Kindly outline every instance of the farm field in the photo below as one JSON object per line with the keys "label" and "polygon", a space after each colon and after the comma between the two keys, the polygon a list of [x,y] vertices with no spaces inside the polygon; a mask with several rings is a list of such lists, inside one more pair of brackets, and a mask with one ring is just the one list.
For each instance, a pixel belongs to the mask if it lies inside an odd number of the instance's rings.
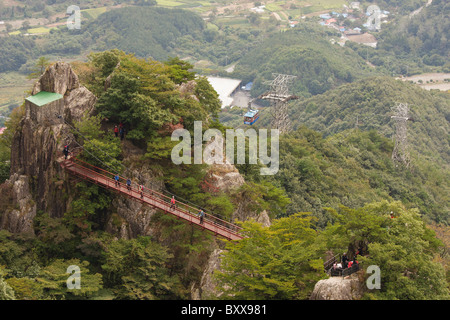
{"label": "farm field", "polygon": [[26,95],[26,91],[31,90],[32,83],[35,81],[31,80],[28,80],[25,75],[23,75],[17,72],[10,72],[8,73],[0,73],[0,112],[3,112],[10,104],[23,102],[23,99]]}

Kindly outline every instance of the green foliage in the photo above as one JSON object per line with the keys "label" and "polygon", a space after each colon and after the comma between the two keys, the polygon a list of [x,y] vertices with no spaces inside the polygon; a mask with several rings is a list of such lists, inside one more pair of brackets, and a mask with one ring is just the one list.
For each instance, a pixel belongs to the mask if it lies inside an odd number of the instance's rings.
{"label": "green foliage", "polygon": [[34,245],[28,235],[14,235],[5,230],[0,230],[0,266],[5,266],[5,270],[10,277],[35,277],[39,272],[39,266],[36,262],[37,258],[35,251],[33,251]]}
{"label": "green foliage", "polygon": [[40,57],[36,62],[33,69],[31,73],[28,77],[31,79],[35,79],[40,77],[45,71],[46,69],[50,64],[50,62],[48,58],[44,57]]}
{"label": "green foliage", "polygon": [[[101,116],[85,116],[81,121],[75,124],[76,129],[77,141],[82,142],[84,150],[79,158],[93,165],[113,173],[120,173],[124,170],[120,159],[122,150],[119,139],[115,138],[110,134],[105,133],[101,128]],[[81,182],[76,184],[75,196],[68,211],[65,216],[65,221],[72,231],[77,231],[82,233],[91,232],[104,211],[110,206],[110,200],[111,194],[97,185]]]}
{"label": "green foliage", "polygon": [[309,23],[302,23],[295,28],[282,33],[278,33],[273,35],[240,59],[232,75],[247,82],[253,79],[252,96],[256,97],[270,89],[263,82],[273,79],[272,73],[288,74],[298,76],[292,85],[291,94],[307,96],[323,93],[344,83],[348,83],[374,73],[364,62],[362,58],[357,55],[349,48],[329,43],[328,38],[337,35],[329,31]]}
{"label": "green foliage", "polygon": [[[5,127],[7,128],[0,137],[0,162],[5,162],[10,160],[10,156],[11,148],[12,143],[15,132],[20,128],[20,122],[25,114],[25,109],[23,105],[14,109],[13,109],[10,115],[10,119],[5,123]],[[8,167],[4,163],[4,168]]]}
{"label": "green foliage", "polygon": [[[169,157],[173,144],[166,136],[173,131],[172,127],[178,123],[182,123],[185,128],[192,129],[194,121],[208,121],[209,114],[216,115],[221,106],[217,96],[207,81],[203,79],[197,80],[193,94],[198,96],[198,102],[196,98],[182,97],[174,82],[187,81],[193,78],[193,74],[188,71],[189,65],[176,58],[169,60],[168,65],[151,60],[139,59],[133,56],[120,53],[120,66],[112,73],[111,85],[108,89],[100,98],[97,104],[97,108],[101,116],[105,117],[114,122],[123,122],[128,132],[126,137],[140,144],[147,144],[148,151],[147,156],[159,159]],[[103,69],[101,64],[96,67]],[[98,62],[105,60],[97,58]]]}
{"label": "green foliage", "polygon": [[[91,273],[88,268],[89,264],[87,261],[81,261],[77,259],[73,259],[67,260],[57,259],[45,268],[41,269],[41,273],[36,279],[42,288],[44,295],[51,299],[63,300],[66,299],[83,299],[95,294],[102,288],[102,275],[97,273],[95,274]],[[71,274],[67,272],[70,266],[77,266],[80,270],[80,288],[68,289],[68,280]]]}
{"label": "green foliage", "polygon": [[304,214],[298,214],[285,218],[275,220],[271,227],[263,228],[260,224],[252,222],[243,223],[244,231],[249,237],[237,242],[227,242],[221,265],[224,271],[216,271],[216,277],[219,283],[219,288],[224,294],[223,299],[252,300],[269,299],[281,300],[306,299],[312,291],[316,282],[324,277],[322,260],[317,258],[315,245],[316,233],[312,228],[311,217]]}
{"label": "green foliage", "polygon": [[271,183],[267,181],[263,181],[260,183],[248,182],[238,189],[232,197],[233,201],[236,205],[241,204],[245,204],[246,210],[259,213],[266,209],[272,218],[284,214],[287,206],[290,202],[290,200],[282,189],[276,187]]}
{"label": "green foliage", "polygon": [[167,61],[164,63],[169,66],[171,76],[170,77],[174,83],[179,84],[183,82],[189,81],[194,79],[195,77],[195,73],[189,70],[193,69],[193,65],[176,57],[172,57]]}
{"label": "green foliage", "polygon": [[3,278],[4,272],[0,265],[0,300],[15,300],[15,294],[13,289],[5,282]]}
{"label": "green foliage", "polygon": [[[377,56],[381,57],[391,57],[398,60],[390,66],[388,61],[383,61],[386,65],[395,71],[405,74],[414,70],[414,68],[419,68],[431,70],[430,66],[439,67],[434,69],[439,70],[445,63],[450,58],[448,48],[448,37],[444,36],[449,28],[450,23],[448,18],[450,14],[450,6],[445,0],[436,0],[426,6],[412,19],[406,16],[397,18],[396,23],[390,23],[383,28],[377,50]],[[404,65],[408,65],[409,69],[401,71],[400,67],[406,68]]]}
{"label": "green foliage", "polygon": [[85,116],[81,121],[75,124],[78,133],[77,140],[83,144],[84,151],[82,154],[82,159],[95,166],[103,168],[106,170],[114,172],[122,172],[121,162],[119,158],[121,154],[121,148],[119,140],[101,130],[101,116],[90,116],[92,117]]}
{"label": "green foliage", "polygon": [[170,158],[172,151],[173,148],[177,145],[177,141],[172,141],[170,137],[156,137],[147,143],[147,151],[145,155],[147,158],[159,160],[168,159]]}
{"label": "green foliage", "polygon": [[21,278],[17,278],[13,277],[8,279],[7,282],[14,292],[17,300],[38,300],[43,298],[43,288],[33,279],[26,277]]}
{"label": "green foliage", "polygon": [[209,82],[206,77],[200,77],[197,81],[197,85],[195,89],[196,96],[197,96],[201,103],[209,113],[212,113],[213,117],[217,118],[219,109],[220,111],[221,105],[220,100],[217,98],[219,97],[218,93],[214,90]]}
{"label": "green foliage", "polygon": [[9,178],[10,174],[10,162],[4,161],[5,162],[0,162],[0,184],[4,182],[5,180]]}
{"label": "green foliage", "polygon": [[[294,128],[304,124],[312,129],[320,131],[327,135],[334,134],[354,127],[358,120],[359,129],[368,130],[375,129],[387,136],[392,136],[394,131],[393,122],[390,118],[392,108],[400,101],[409,105],[412,121],[408,123],[408,135],[410,140],[416,142],[410,146],[414,151],[423,156],[430,157],[435,156],[435,160],[448,162],[449,151],[448,147],[447,136],[441,134],[441,128],[448,128],[447,116],[449,107],[448,100],[444,94],[429,92],[411,84],[383,77],[365,79],[357,83],[350,84],[309,99],[295,101],[291,108]],[[314,111],[307,109],[310,104],[317,106]]]}
{"label": "green foliage", "polygon": [[171,258],[167,262],[167,266],[170,271],[170,276],[177,276],[179,279],[179,286],[177,286],[178,297],[181,299],[189,299],[191,296],[191,291],[192,283],[198,281],[203,275],[204,270],[210,256],[211,250],[211,242],[213,238],[210,234],[177,219],[170,215],[159,212],[153,216],[151,222],[155,229],[153,236],[160,243],[164,243],[171,254]]}
{"label": "green foliage", "polygon": [[175,289],[177,284],[177,277],[169,277],[169,272],[165,264],[171,256],[164,247],[152,241],[147,237],[141,237],[131,240],[120,240],[109,243],[105,255],[105,263],[101,266],[106,273],[105,278],[105,283],[112,287],[118,299],[140,299],[145,300],[168,299],[172,299],[176,297]]}
{"label": "green foliage", "polygon": [[[427,228],[416,209],[407,209],[399,202],[383,202],[373,203],[357,209],[342,208],[337,214],[338,222],[328,227],[321,236],[330,244],[329,248],[336,249],[346,243],[352,248],[352,244],[360,243],[367,249],[367,253],[357,257],[363,266],[376,265],[381,269],[381,290],[369,290],[366,297],[371,299],[404,300],[415,300],[448,299],[449,295],[443,267],[438,263],[433,261],[434,257],[442,243],[436,239],[434,232]],[[392,211],[394,218],[389,217]]]}
{"label": "green foliage", "polygon": [[99,53],[91,53],[88,57],[94,67],[98,69],[100,76],[105,80],[114,70],[117,67],[120,60],[119,56],[120,54],[118,50],[112,50]]}
{"label": "green foliage", "polygon": [[96,43],[97,49],[102,50],[113,48],[117,48],[128,52],[132,52],[141,57],[152,57],[158,60],[165,60],[168,56],[168,52],[173,52],[177,39],[185,35],[200,33],[204,28],[204,23],[200,16],[190,12],[178,9],[169,10],[164,8],[142,7],[126,7],[118,10],[112,10],[101,15],[94,21],[89,24],[83,31],[83,36],[90,45]]}
{"label": "green foliage", "polygon": [[0,37],[0,72],[5,72],[14,70],[18,70],[27,60],[31,55],[33,51],[36,46],[34,41],[26,37],[14,36],[10,36],[8,37]]}
{"label": "green foliage", "polygon": [[37,215],[34,221],[37,235],[37,239],[41,240],[36,243],[36,250],[43,260],[47,258],[46,262],[50,261],[54,258],[60,256],[62,253],[65,257],[70,256],[74,249],[71,241],[74,237],[74,235],[70,233],[69,229],[62,223],[62,219],[52,218],[47,214]]}
{"label": "green foliage", "polygon": [[443,222],[448,220],[448,196],[445,190],[448,173],[435,164],[424,162],[419,162],[413,171],[403,170],[394,167],[391,158],[393,143],[373,130],[366,132],[352,129],[330,136],[325,139],[318,133],[301,126],[298,130],[280,138],[280,166],[279,171],[275,176],[264,179],[283,190],[292,202],[285,207],[287,215],[303,210],[311,211],[315,216],[319,218],[318,225],[324,227],[327,223],[335,219],[324,207],[338,208],[340,204],[353,208],[360,207],[366,203],[378,200],[400,200],[409,207],[418,207],[422,213],[429,219]]}

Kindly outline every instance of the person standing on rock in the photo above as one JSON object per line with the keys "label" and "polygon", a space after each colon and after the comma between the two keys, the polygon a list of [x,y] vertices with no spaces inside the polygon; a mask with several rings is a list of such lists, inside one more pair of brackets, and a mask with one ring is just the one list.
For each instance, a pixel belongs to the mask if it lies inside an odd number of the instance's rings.
{"label": "person standing on rock", "polygon": [[346,254],[347,253],[343,253],[342,260],[342,264],[343,268],[347,268],[348,262],[349,260]]}

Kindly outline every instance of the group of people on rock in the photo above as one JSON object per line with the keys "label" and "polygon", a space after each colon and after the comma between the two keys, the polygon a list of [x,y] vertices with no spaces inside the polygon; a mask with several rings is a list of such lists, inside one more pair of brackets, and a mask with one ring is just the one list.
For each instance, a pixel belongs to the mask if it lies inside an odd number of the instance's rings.
{"label": "group of people on rock", "polygon": [[359,255],[359,251],[357,251],[354,256],[353,260],[351,260],[348,258],[346,253],[343,253],[343,255],[340,263],[334,263],[333,265],[333,269],[339,271],[347,268],[351,268],[354,265],[360,263],[356,260],[358,253]]}

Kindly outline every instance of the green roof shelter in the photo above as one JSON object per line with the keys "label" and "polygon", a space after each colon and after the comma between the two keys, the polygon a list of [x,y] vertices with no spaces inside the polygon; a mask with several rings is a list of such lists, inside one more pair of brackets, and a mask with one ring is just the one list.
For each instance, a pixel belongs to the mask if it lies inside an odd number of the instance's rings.
{"label": "green roof shelter", "polygon": [[57,115],[64,115],[64,102],[63,95],[56,93],[42,91],[38,93],[25,99],[26,117],[36,122],[43,124],[43,123],[54,124],[58,123],[57,119]]}
{"label": "green roof shelter", "polygon": [[62,99],[64,97],[60,94],[43,91],[40,92],[25,99],[28,101],[32,103],[37,106],[41,107],[55,101]]}

